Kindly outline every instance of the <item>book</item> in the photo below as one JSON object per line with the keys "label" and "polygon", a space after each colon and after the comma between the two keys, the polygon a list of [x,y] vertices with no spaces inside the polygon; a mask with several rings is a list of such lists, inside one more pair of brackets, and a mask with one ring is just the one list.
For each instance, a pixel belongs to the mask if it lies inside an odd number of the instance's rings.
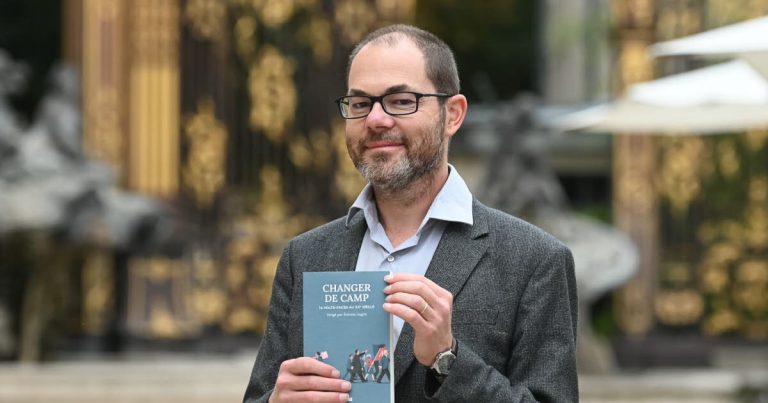
{"label": "book", "polygon": [[383,310],[385,295],[383,290],[387,285],[383,278],[390,272],[382,271],[355,271],[351,272],[305,272],[303,279],[303,325],[304,355],[320,360],[336,368],[344,378],[352,383],[349,401],[361,403],[394,403],[394,357],[392,353],[392,315]]}

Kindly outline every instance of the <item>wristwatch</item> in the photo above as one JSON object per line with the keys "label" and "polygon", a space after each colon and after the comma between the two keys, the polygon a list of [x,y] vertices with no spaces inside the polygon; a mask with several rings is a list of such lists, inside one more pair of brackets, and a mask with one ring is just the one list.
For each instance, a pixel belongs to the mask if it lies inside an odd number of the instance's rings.
{"label": "wristwatch", "polygon": [[453,338],[451,349],[438,353],[433,363],[430,367],[437,379],[441,382],[447,377],[454,362],[455,362],[457,354],[457,343],[455,338]]}

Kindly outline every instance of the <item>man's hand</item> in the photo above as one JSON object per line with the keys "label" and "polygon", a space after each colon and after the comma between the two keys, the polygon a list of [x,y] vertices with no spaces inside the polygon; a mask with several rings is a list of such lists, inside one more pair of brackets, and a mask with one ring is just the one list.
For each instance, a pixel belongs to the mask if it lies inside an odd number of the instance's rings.
{"label": "man's hand", "polygon": [[423,365],[428,366],[432,365],[438,353],[448,350],[452,347],[453,339],[451,324],[453,296],[450,292],[442,288],[424,276],[402,273],[386,276],[385,280],[391,284],[383,290],[388,295],[384,307],[386,311],[399,317],[412,326],[415,332],[414,349],[415,358]]}
{"label": "man's hand", "polygon": [[274,389],[269,399],[269,403],[290,402],[348,402],[351,383],[345,380],[340,379],[340,372],[333,367],[309,357],[302,357],[286,361],[281,364]]}

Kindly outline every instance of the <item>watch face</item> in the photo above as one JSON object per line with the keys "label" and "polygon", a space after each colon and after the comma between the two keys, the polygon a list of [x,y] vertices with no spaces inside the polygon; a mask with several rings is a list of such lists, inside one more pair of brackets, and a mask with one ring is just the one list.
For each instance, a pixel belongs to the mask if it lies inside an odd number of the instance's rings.
{"label": "watch face", "polygon": [[437,360],[435,367],[435,370],[440,374],[446,375],[449,371],[456,358],[454,354],[449,351],[440,355],[440,356]]}

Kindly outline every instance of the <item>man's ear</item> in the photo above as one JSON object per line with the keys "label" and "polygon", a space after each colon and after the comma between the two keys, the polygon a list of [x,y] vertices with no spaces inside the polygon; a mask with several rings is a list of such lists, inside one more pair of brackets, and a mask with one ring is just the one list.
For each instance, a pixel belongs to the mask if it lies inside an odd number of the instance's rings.
{"label": "man's ear", "polygon": [[468,106],[468,104],[465,96],[461,94],[457,94],[447,99],[445,106],[446,110],[446,118],[445,133],[451,138],[458,130],[462,124],[465,118]]}

